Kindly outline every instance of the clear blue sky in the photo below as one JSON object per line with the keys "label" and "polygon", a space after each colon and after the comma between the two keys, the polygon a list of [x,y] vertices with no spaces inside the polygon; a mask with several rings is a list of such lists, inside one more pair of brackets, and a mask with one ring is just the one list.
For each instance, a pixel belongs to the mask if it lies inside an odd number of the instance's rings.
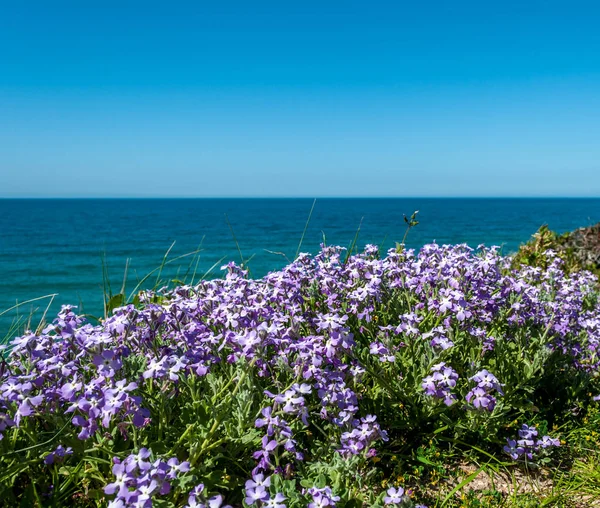
{"label": "clear blue sky", "polygon": [[600,196],[600,7],[597,2],[489,2],[263,1],[159,2],[59,1],[0,3],[0,197],[116,196]]}

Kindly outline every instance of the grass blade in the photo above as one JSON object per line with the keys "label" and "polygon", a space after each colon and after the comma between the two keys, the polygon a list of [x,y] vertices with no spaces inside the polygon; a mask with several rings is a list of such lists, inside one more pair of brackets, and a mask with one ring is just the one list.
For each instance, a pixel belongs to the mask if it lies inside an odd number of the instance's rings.
{"label": "grass blade", "polygon": [[43,295],[45,296],[38,297],[21,302],[1,312],[0,311],[0,316],[1,316],[13,310],[17,309],[23,305],[37,301],[47,298],[53,298],[59,295],[57,294],[59,293],[52,293],[54,294]]}
{"label": "grass blade", "polygon": [[317,200],[315,198],[311,207],[302,235],[295,254],[294,259],[297,259],[307,230],[310,222],[315,205]]}
{"label": "grass blade", "polygon": [[232,226],[228,218],[227,214],[225,214],[225,218],[228,226],[231,232],[232,236],[233,239],[237,249],[240,256],[241,264],[244,265],[244,258],[238,241]]}
{"label": "grass blade", "polygon": [[347,263],[355,247],[358,240],[359,235],[364,217],[362,217],[354,237],[349,249],[348,249],[344,262],[345,265]]}
{"label": "grass blade", "polygon": [[[127,299],[130,302],[135,295],[136,295],[142,284],[158,270],[161,268],[157,267],[146,274],[138,283],[132,291]],[[189,256],[197,254],[201,250],[197,250],[176,257],[164,263],[164,266],[168,265],[181,259]]]}
{"label": "grass blade", "polygon": [[163,269],[166,264],[168,257],[169,254],[174,246],[176,242],[174,241],[169,248],[163,257],[163,259],[161,264],[158,270],[158,272],[155,284],[153,289],[155,289],[159,286],[160,278]]}
{"label": "grass blade", "polygon": [[479,474],[485,468],[482,465],[481,467],[461,481],[458,485],[451,490],[442,502],[439,508],[443,508],[456,492],[457,492],[476,478]]}

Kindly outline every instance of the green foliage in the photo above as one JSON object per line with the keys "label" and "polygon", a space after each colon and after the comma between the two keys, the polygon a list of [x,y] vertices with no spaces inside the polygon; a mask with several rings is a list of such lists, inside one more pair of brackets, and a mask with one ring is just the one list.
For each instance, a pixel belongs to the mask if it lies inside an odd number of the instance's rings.
{"label": "green foliage", "polygon": [[550,250],[554,251],[564,262],[563,269],[569,273],[585,270],[590,271],[600,278],[600,224],[586,228],[582,228],[576,231],[559,234],[549,229],[547,225],[541,226],[528,242],[521,246],[513,258],[513,266],[517,267],[522,264],[546,269],[549,265],[549,259],[546,253]]}

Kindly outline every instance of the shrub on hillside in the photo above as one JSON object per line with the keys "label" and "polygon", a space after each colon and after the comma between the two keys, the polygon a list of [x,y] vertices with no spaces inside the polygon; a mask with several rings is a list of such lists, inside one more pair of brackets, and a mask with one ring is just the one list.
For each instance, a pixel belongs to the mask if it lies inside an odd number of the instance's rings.
{"label": "shrub on hillside", "polygon": [[546,269],[548,265],[548,259],[547,252],[552,249],[563,262],[562,269],[570,273],[583,270],[587,270],[600,277],[600,223],[593,226],[578,229],[574,231],[560,234],[549,229],[547,225],[542,226],[527,243],[521,246],[514,257],[514,266],[525,264],[531,266],[536,266]]}

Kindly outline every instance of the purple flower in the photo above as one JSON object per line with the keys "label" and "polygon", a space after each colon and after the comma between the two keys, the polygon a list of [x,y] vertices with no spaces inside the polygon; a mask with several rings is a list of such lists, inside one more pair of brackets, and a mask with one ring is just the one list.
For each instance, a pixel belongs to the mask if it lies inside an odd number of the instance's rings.
{"label": "purple flower", "polygon": [[287,413],[294,412],[298,410],[300,406],[304,404],[304,397],[298,396],[296,390],[290,389],[281,395],[277,395],[274,400],[279,404],[283,404],[283,411]]}
{"label": "purple flower", "polygon": [[476,387],[467,394],[466,399],[468,402],[472,403],[475,408],[480,409],[485,409],[491,412],[494,408],[496,403],[496,399],[482,388]]}
{"label": "purple flower", "polygon": [[141,448],[137,453],[129,456],[125,460],[125,465],[127,473],[129,473],[135,470],[138,470],[142,472],[149,470],[153,465],[147,460],[151,455],[151,451],[146,448]]}
{"label": "purple flower", "polygon": [[444,367],[441,371],[434,372],[433,377],[437,385],[440,385],[447,388],[454,388],[456,385],[456,381],[458,377],[457,373],[453,369]]}
{"label": "purple flower", "polygon": [[407,500],[407,496],[405,496],[405,492],[402,487],[394,488],[392,487],[387,490],[387,494],[384,498],[384,503],[387,505],[395,505],[400,504]]}
{"label": "purple flower", "polygon": [[162,378],[166,375],[167,371],[166,362],[166,357],[159,360],[152,358],[149,362],[146,369],[143,374],[144,379],[155,378]]}
{"label": "purple flower", "polygon": [[171,468],[170,469],[166,477],[170,479],[175,479],[179,474],[187,472],[190,470],[190,463],[186,461],[180,463],[177,458],[172,458],[167,461],[167,465]]}
{"label": "purple flower", "polygon": [[253,489],[259,486],[269,487],[271,484],[271,478],[267,477],[265,478],[264,474],[260,473],[259,474],[253,475],[252,479],[246,481],[245,486],[246,489]]}
{"label": "purple flower", "polygon": [[260,485],[254,488],[250,489],[247,488],[245,492],[246,492],[245,503],[252,506],[255,502],[262,501],[269,499],[269,495],[264,486]]}
{"label": "purple flower", "polygon": [[336,502],[339,501],[340,497],[334,495],[330,487],[327,486],[323,488],[319,488],[313,487],[308,490],[309,493],[312,497],[312,502],[308,504],[308,508],[320,508],[328,506],[336,506]]}
{"label": "purple flower", "polygon": [[504,451],[510,455],[513,460],[517,460],[522,454],[523,456],[524,451],[523,447],[518,446],[515,440],[508,439],[507,442],[508,444],[503,447]]}
{"label": "purple flower", "polygon": [[127,473],[123,464],[118,463],[118,464],[113,465],[112,472],[115,477],[115,481],[109,484],[104,487],[104,492],[107,494],[114,494],[116,493],[119,498],[125,498],[129,491],[128,487],[134,480]]}
{"label": "purple flower", "polygon": [[255,424],[256,428],[260,428],[267,425],[267,435],[272,436],[274,433],[276,428],[280,426],[280,421],[279,417],[272,417],[272,407],[266,407],[261,410],[261,414],[265,417],[256,419]]}
{"label": "purple flower", "polygon": [[88,439],[95,433],[98,428],[97,422],[93,419],[87,419],[80,415],[76,415],[72,420],[72,423],[76,426],[81,427],[81,430],[78,435],[78,439],[84,440]]}
{"label": "purple flower", "polygon": [[62,461],[66,455],[70,455],[74,453],[71,447],[67,447],[66,449],[60,444],[54,451],[49,453],[44,459],[44,462],[48,465],[54,464]]}
{"label": "purple flower", "polygon": [[426,394],[431,396],[435,395],[438,390],[435,378],[431,375],[423,379],[422,385],[421,385]]}
{"label": "purple flower", "polygon": [[556,438],[550,438],[552,437],[546,435],[536,442],[536,446],[543,448],[543,449],[551,447],[559,447],[560,445],[560,440]]}
{"label": "purple flower", "polygon": [[265,500],[267,501],[263,500],[262,508],[286,508],[286,506],[284,502],[286,500],[285,496],[281,493],[276,493],[275,497]]}
{"label": "purple flower", "polygon": [[498,394],[503,395],[501,385],[495,376],[485,369],[483,369],[470,378],[470,380],[476,382],[477,386],[470,391],[466,396],[466,400],[472,404],[477,409],[484,409],[491,412],[495,407],[497,400],[495,396],[490,393],[495,390]]}
{"label": "purple flower", "polygon": [[27,417],[34,414],[34,409],[42,403],[44,399],[44,395],[39,395],[32,397],[25,397],[20,404],[15,414],[14,420],[17,426],[18,426],[22,418],[23,417]]}
{"label": "purple flower", "polygon": [[105,350],[99,355],[94,356],[93,360],[93,364],[98,368],[98,372],[103,375],[107,377],[113,377],[116,371],[120,369],[122,366],[120,359],[118,359],[114,351],[110,350]]}
{"label": "purple flower", "polygon": [[488,391],[495,390],[500,394],[503,395],[501,385],[498,380],[495,376],[485,369],[483,369],[469,379],[476,382],[479,387],[484,389]]}

